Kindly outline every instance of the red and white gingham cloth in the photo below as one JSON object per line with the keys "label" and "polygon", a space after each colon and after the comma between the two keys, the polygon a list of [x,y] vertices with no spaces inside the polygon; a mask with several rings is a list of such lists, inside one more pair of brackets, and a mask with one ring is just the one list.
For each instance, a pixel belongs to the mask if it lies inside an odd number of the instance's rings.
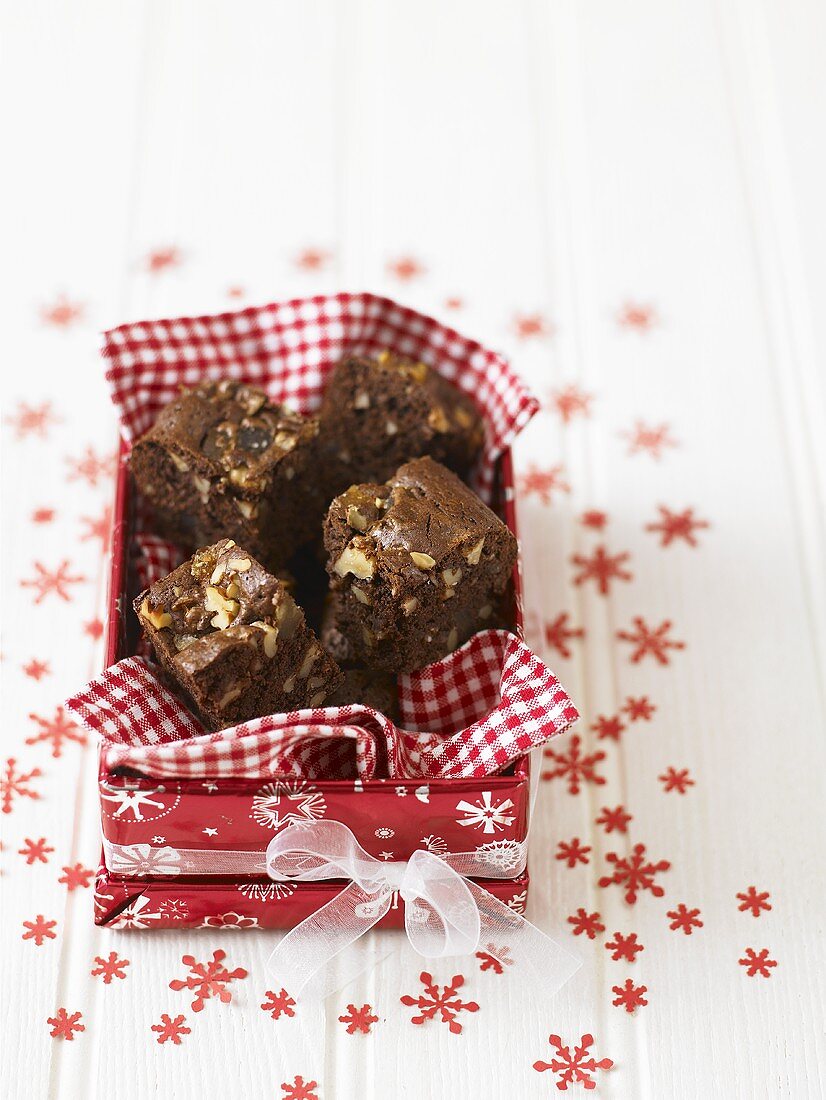
{"label": "red and white gingham cloth", "polygon": [[126,767],[156,778],[299,776],[310,778],[370,778],[383,774],[391,778],[479,778],[498,772],[518,757],[566,730],[579,716],[569,697],[546,665],[509,632],[489,630],[473,636],[463,647],[436,663],[399,679],[402,722],[416,725],[416,731],[395,726],[385,715],[362,705],[306,710],[260,718],[214,733],[205,734],[201,725],[161,683],[146,660],[131,657],[111,666],[65,704],[91,730],[101,737],[104,768]]}
{"label": "red and white gingham cloth", "polygon": [[180,387],[211,379],[232,378],[262,387],[271,399],[307,413],[317,410],[328,375],[346,353],[375,355],[386,348],[428,364],[471,397],[486,421],[486,441],[474,488],[489,502],[495,461],[538,410],[538,402],[525,388],[503,357],[435,320],[373,293],[339,294],[265,305],[216,315],[125,324],[103,334],[102,354],[109,361],[106,375],[126,439],[132,442],[150,429],[162,407],[178,395]]}

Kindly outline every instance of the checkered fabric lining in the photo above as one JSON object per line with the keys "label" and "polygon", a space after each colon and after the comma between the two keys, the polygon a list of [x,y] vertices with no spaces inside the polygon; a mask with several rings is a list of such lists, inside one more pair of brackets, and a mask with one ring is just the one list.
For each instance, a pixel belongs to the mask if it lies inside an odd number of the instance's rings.
{"label": "checkered fabric lining", "polygon": [[484,631],[438,663],[399,680],[402,721],[414,721],[419,732],[396,727],[386,716],[362,705],[300,711],[261,718],[212,734],[204,734],[201,726],[155,676],[147,661],[129,657],[106,670],[65,704],[101,740],[105,769],[126,766],[153,777],[168,778],[291,776],[370,779],[382,773],[391,778],[480,778],[501,770],[519,756],[564,731],[580,716],[550,670],[515,636],[503,631]]}
{"label": "checkered fabric lining", "polygon": [[487,428],[485,448],[474,488],[489,502],[495,462],[538,409],[538,402],[524,387],[503,357],[425,315],[369,293],[342,294],[281,302],[210,316],[169,319],[126,324],[104,333],[102,352],[108,363],[106,376],[127,440],[134,441],[149,429],[161,408],[178,394],[179,386],[228,377],[261,386],[272,400],[308,413],[317,410],[325,383],[336,363],[347,353],[375,355],[386,348],[428,364],[471,397],[485,418]]}

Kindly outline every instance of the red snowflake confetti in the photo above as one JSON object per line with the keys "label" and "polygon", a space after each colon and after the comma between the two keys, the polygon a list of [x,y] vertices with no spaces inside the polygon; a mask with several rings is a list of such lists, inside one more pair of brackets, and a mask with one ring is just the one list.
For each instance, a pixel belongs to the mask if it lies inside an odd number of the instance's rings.
{"label": "red snowflake confetti", "polygon": [[86,1030],[85,1025],[81,1023],[82,1013],[78,1011],[70,1015],[64,1007],[56,1010],[56,1016],[52,1018],[47,1018],[47,1023],[53,1028],[50,1032],[50,1037],[73,1041],[75,1032],[81,1032]]}
{"label": "red snowflake confetti", "polygon": [[70,893],[77,888],[88,888],[95,873],[93,870],[86,868],[79,862],[70,866],[64,866],[62,869],[64,873],[57,881],[61,884],[65,884]]}
{"label": "red snowflake confetti", "polygon": [[569,794],[578,794],[582,783],[586,782],[601,786],[606,782],[605,778],[596,772],[596,766],[605,756],[604,752],[598,751],[588,754],[580,753],[581,741],[579,735],[572,735],[568,751],[558,751],[550,747],[543,750],[543,755],[556,762],[556,768],[542,772],[542,780],[550,780],[557,778],[567,779]]}
{"label": "red snowflake confetti", "polygon": [[271,991],[265,991],[266,1001],[259,1006],[266,1012],[269,1012],[274,1020],[278,1019],[283,1015],[290,1017],[294,1017],[296,1013],[292,1010],[296,1003],[283,987],[278,993]]}
{"label": "red snowflake confetti", "polygon": [[315,1080],[305,1082],[303,1076],[295,1076],[292,1083],[285,1082],[280,1085],[285,1094],[282,1100],[318,1100],[318,1094],[314,1091],[318,1086]]}
{"label": "red snowflake confetti", "polygon": [[627,302],[622,307],[617,316],[617,321],[620,326],[643,332],[648,331],[656,324],[656,314],[653,306]]}
{"label": "red snowflake confetti", "polygon": [[246,294],[245,288],[239,285],[233,285],[228,287],[226,292],[228,297],[236,299],[242,298]]}
{"label": "red snowflake confetti", "polygon": [[47,662],[32,659],[26,664],[22,666],[24,674],[38,682],[45,676],[51,674],[50,664]]}
{"label": "red snowflake confetti", "polygon": [[37,593],[33,603],[39,604],[51,593],[68,602],[72,599],[67,586],[71,584],[82,583],[87,579],[83,575],[75,576],[69,574],[70,563],[65,559],[56,570],[50,571],[38,561],[34,562],[35,578],[20,581],[21,587],[36,589]]}
{"label": "red snowflake confetti", "polygon": [[67,328],[83,316],[84,308],[82,304],[70,301],[65,295],[60,295],[51,305],[42,307],[40,311],[41,320],[45,324],[60,328]]}
{"label": "red snowflake confetti", "polygon": [[606,1058],[597,1060],[590,1051],[595,1039],[591,1034],[582,1034],[579,1045],[574,1047],[573,1054],[558,1035],[551,1035],[548,1040],[555,1049],[555,1056],[550,1063],[538,1061],[533,1064],[533,1068],[539,1072],[549,1070],[559,1075],[555,1085],[559,1091],[567,1091],[569,1084],[582,1084],[586,1091],[596,1089],[596,1083],[591,1075],[598,1070],[609,1070],[613,1065],[613,1060]]}
{"label": "red snowflake confetti", "polygon": [[18,854],[24,856],[28,865],[38,862],[46,864],[48,861],[48,854],[54,852],[54,848],[48,845],[46,838],[40,838],[37,841],[27,838],[24,841],[24,847],[18,850]]}
{"label": "red snowflake confetti", "polygon": [[87,741],[86,736],[79,726],[65,713],[63,706],[59,706],[56,711],[54,717],[49,720],[31,712],[29,718],[40,726],[40,732],[26,739],[26,745],[33,745],[43,742],[50,742],[52,746],[52,757],[57,758],[61,757],[64,741],[72,741],[85,747]]}
{"label": "red snowflake confetti", "polygon": [[207,999],[217,996],[222,1003],[230,1003],[231,995],[226,986],[231,980],[247,978],[247,971],[241,968],[230,971],[223,965],[223,960],[226,956],[226,951],[217,950],[213,952],[213,959],[205,963],[198,963],[193,955],[182,955],[182,961],[192,972],[183,980],[176,979],[169,983],[171,989],[176,991],[187,989],[196,992],[191,1006],[194,1012],[202,1011]]}
{"label": "red snowflake confetti", "polygon": [[588,913],[580,906],[575,913],[567,918],[567,922],[573,926],[573,935],[580,935],[585,934],[591,940],[595,939],[597,934],[605,931],[605,925],[601,923],[601,916],[598,912]]}
{"label": "red snowflake confetti", "polygon": [[589,580],[595,580],[599,592],[603,595],[608,595],[610,590],[610,581],[615,580],[629,581],[633,580],[633,575],[622,567],[630,558],[630,552],[624,552],[614,555],[608,554],[604,546],[600,545],[595,548],[590,557],[579,554],[572,555],[571,560],[573,564],[580,567],[580,572],[573,578],[573,583],[578,586]]}
{"label": "red snowflake confetti", "polygon": [[48,437],[48,429],[61,421],[54,413],[50,402],[45,402],[38,406],[30,406],[22,402],[18,404],[16,413],[12,416],[6,418],[6,422],[10,424],[15,430],[15,439],[21,440],[31,435],[44,439]]}
{"label": "red snowflake confetti", "polygon": [[746,967],[748,977],[759,975],[769,979],[771,977],[770,970],[778,965],[777,961],[770,958],[768,949],[764,948],[757,952],[751,948],[745,948],[745,957],[738,960],[740,965]]}
{"label": "red snowflake confetti", "polygon": [[555,859],[566,862],[568,867],[572,868],[579,864],[587,864],[590,862],[588,856],[591,851],[591,846],[581,846],[579,838],[575,837],[569,842],[558,842],[558,849]]}
{"label": "red snowflake confetti", "polygon": [[123,979],[126,977],[125,968],[130,965],[129,961],[118,957],[117,952],[113,951],[105,958],[97,955],[94,960],[98,965],[89,972],[93,976],[102,976],[104,984],[110,984],[114,978]]}
{"label": "red snowflake confetti", "polygon": [[405,995],[400,998],[401,1003],[407,1006],[415,1006],[422,1010],[420,1014],[412,1017],[411,1022],[416,1025],[422,1024],[439,1016],[440,1021],[447,1023],[451,1033],[456,1034],[462,1032],[462,1026],[455,1018],[460,1011],[476,1012],[479,1008],[478,1004],[472,1001],[464,1002],[456,995],[465,981],[463,975],[456,975],[441,990],[428,972],[422,972],[419,979],[424,987],[424,993],[416,997]]}
{"label": "red snowflake confetti", "polygon": [[462,298],[457,296],[452,296],[445,299],[444,305],[446,309],[453,310],[458,310],[464,307],[464,302]]}
{"label": "red snowflake confetti", "polygon": [[36,946],[41,946],[46,939],[56,939],[56,935],[53,930],[57,925],[57,921],[46,920],[44,916],[39,914],[35,917],[33,921],[22,921],[23,925],[28,931],[24,932],[21,937],[24,940],[34,940]]}
{"label": "red snowflake confetti", "polygon": [[41,524],[50,523],[55,519],[55,509],[43,507],[32,512],[30,518],[32,523]]}
{"label": "red snowflake confetti", "polygon": [[703,921],[699,919],[700,912],[700,908],[688,909],[684,904],[680,903],[675,910],[667,911],[667,917],[671,918],[669,926],[672,931],[681,930],[687,935],[691,935],[694,928],[703,927]]}
{"label": "red snowflake confetti", "polygon": [[622,708],[622,710],[632,722],[639,720],[650,720],[655,712],[657,708],[648,700],[647,696],[637,697],[628,696]]}
{"label": "red snowflake confetti", "polygon": [[339,1017],[339,1022],[346,1024],[346,1032],[351,1035],[360,1032],[366,1034],[370,1033],[372,1024],[378,1022],[379,1017],[372,1014],[372,1006],[366,1003],[359,1008],[352,1004],[347,1004],[347,1014]]}
{"label": "red snowflake confetti", "polygon": [[309,247],[305,249],[296,256],[294,262],[296,267],[302,270],[315,272],[320,270],[327,265],[330,258],[330,253],[322,249]]}
{"label": "red snowflake confetti", "polygon": [[678,539],[682,539],[692,547],[697,547],[698,543],[694,535],[695,530],[710,528],[710,524],[706,521],[694,518],[694,508],[688,508],[681,512],[673,512],[665,506],[657,505],[661,516],[659,522],[647,524],[645,530],[651,532],[659,532],[661,536],[660,547],[666,547]]}
{"label": "red snowflake confetti", "polygon": [[690,776],[687,768],[677,770],[673,767],[668,767],[664,773],[657,778],[663,783],[665,792],[676,791],[681,794],[685,794],[689,786],[695,785],[695,781]]}
{"label": "red snowflake confetti", "polygon": [[626,811],[622,805],[620,805],[612,809],[608,807],[602,807],[600,814],[596,819],[595,823],[604,827],[606,833],[609,834],[616,830],[618,832],[623,834],[627,833],[627,825],[633,819],[631,814]]}
{"label": "red snowflake confetti", "polygon": [[145,265],[148,271],[153,274],[157,274],[180,265],[182,261],[182,255],[179,249],[174,246],[167,246],[150,251],[145,258]]}
{"label": "red snowflake confetti", "polygon": [[180,1045],[182,1036],[191,1033],[191,1029],[185,1025],[185,1016],[181,1014],[172,1018],[166,1013],[162,1013],[159,1023],[151,1026],[151,1031],[158,1033],[157,1043],[162,1044],[171,1040],[174,1045]]}
{"label": "red snowflake confetti", "polygon": [[115,461],[115,455],[99,456],[91,446],[87,447],[80,459],[68,458],[69,472],[67,476],[69,481],[83,480],[91,486],[96,487],[101,479],[108,479],[114,471]]}
{"label": "red snowflake confetti", "polygon": [[623,1006],[628,1013],[633,1013],[637,1007],[648,1005],[648,1002],[643,995],[648,991],[645,985],[635,986],[630,978],[625,981],[624,986],[613,986],[612,990],[617,996],[611,1003],[616,1006]]}
{"label": "red snowflake confetti", "polygon": [[604,946],[611,954],[612,960],[617,961],[622,960],[633,963],[638,953],[644,950],[644,945],[638,942],[637,933],[631,933],[626,935],[619,932],[615,932],[612,939],[606,942]]}
{"label": "red snowflake confetti", "polygon": [[630,441],[628,455],[632,456],[645,451],[658,461],[661,457],[664,449],[677,447],[679,443],[670,436],[669,425],[649,426],[638,420],[633,430],[620,434]]}
{"label": "red snowflake confetti", "polygon": [[548,505],[552,504],[554,492],[570,493],[570,487],[563,477],[564,469],[562,465],[556,465],[545,470],[541,470],[532,464],[518,480],[518,492],[525,496],[536,495],[543,504]]}
{"label": "red snowflake confetti", "polygon": [[503,974],[505,966],[513,965],[514,960],[510,955],[510,949],[506,946],[498,947],[492,943],[487,943],[483,951],[476,952],[476,956],[480,961],[480,971],[491,971],[496,974]]}
{"label": "red snowflake confetti", "polygon": [[674,640],[668,636],[674,624],[669,620],[665,620],[656,627],[649,626],[641,616],[635,616],[632,623],[634,629],[630,631],[618,631],[617,636],[620,640],[627,641],[635,647],[629,658],[632,663],[638,663],[646,656],[652,656],[661,666],[670,664],[669,650],[683,650],[686,644],[682,641]]}
{"label": "red snowflake confetti", "polygon": [[762,911],[768,911],[773,908],[768,902],[770,895],[768,891],[758,892],[754,886],[750,886],[745,893],[737,893],[736,897],[741,903],[738,907],[738,911],[742,912],[749,911],[753,917],[759,917]]}
{"label": "red snowflake confetti", "polygon": [[544,623],[543,633],[546,646],[556,649],[561,657],[569,658],[573,655],[568,643],[568,639],[583,639],[585,633],[583,628],[575,628],[568,625],[569,613],[564,611],[553,621]]}
{"label": "red snowflake confetti", "polygon": [[605,512],[597,510],[586,510],[580,517],[580,523],[585,527],[595,530],[603,530],[608,522],[608,517]]}
{"label": "red snowflake confetti", "polygon": [[598,716],[590,728],[597,734],[598,739],[611,739],[618,742],[621,734],[626,728],[619,715],[612,716]]}
{"label": "red snowflake confetti", "polygon": [[549,337],[553,335],[554,329],[540,313],[532,314],[518,314],[514,317],[513,324],[514,331],[519,339],[538,338]]}
{"label": "red snowflake confetti", "polygon": [[0,796],[3,813],[10,813],[15,797],[27,797],[33,799],[40,799],[40,794],[29,787],[30,781],[42,775],[40,769],[35,768],[26,773],[18,773],[16,769],[16,762],[15,758],[9,758],[6,763],[5,770],[0,778]]}
{"label": "red snowflake confetti", "polygon": [[387,269],[390,274],[403,281],[410,281],[424,274],[426,270],[415,258],[408,256],[403,256],[391,261],[387,265]]}
{"label": "red snowflake confetti", "polygon": [[107,506],[98,518],[82,517],[81,522],[85,524],[87,528],[85,533],[81,535],[81,541],[87,541],[93,538],[100,538],[102,552],[106,553],[109,550],[112,526],[112,506]]}
{"label": "red snowflake confetti", "polygon": [[651,892],[653,896],[660,897],[664,895],[664,889],[655,882],[656,874],[666,871],[671,867],[670,861],[662,860],[653,863],[647,856],[645,844],[635,844],[631,856],[621,856],[614,852],[606,854],[606,861],[615,865],[611,875],[600,878],[599,883],[600,888],[615,884],[625,887],[625,901],[631,905],[636,903],[638,894],[647,890]]}
{"label": "red snowflake confetti", "polygon": [[563,389],[550,392],[550,398],[551,404],[559,414],[564,424],[570,423],[578,414],[586,417],[590,415],[590,404],[593,399],[593,395],[585,393],[575,384],[570,384]]}
{"label": "red snowflake confetti", "polygon": [[99,639],[103,633],[103,623],[98,618],[84,624],[84,633],[93,638],[94,639]]}

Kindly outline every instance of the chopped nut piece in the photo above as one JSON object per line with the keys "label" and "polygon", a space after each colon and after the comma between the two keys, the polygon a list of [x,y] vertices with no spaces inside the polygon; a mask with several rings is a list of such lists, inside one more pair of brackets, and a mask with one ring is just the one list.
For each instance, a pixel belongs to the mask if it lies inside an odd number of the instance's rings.
{"label": "chopped nut piece", "polygon": [[335,564],[334,569],[341,578],[351,573],[359,579],[368,579],[374,575],[374,564],[364,551],[351,545],[345,548]]}
{"label": "chopped nut piece", "polygon": [[168,613],[157,609],[152,609],[149,605],[148,598],[145,598],[141,606],[141,616],[149,622],[157,629],[164,629],[172,624],[172,618]]}
{"label": "chopped nut piece", "polygon": [[241,593],[240,585],[234,580],[226,587],[226,596],[231,599],[237,599]]}
{"label": "chopped nut piece", "polygon": [[320,648],[314,641],[308,648],[301,666],[296,676],[300,679],[307,678],[313,665],[321,654]]}
{"label": "chopped nut piece", "polygon": [[241,687],[235,687],[226,691],[219,701],[218,705],[219,709],[223,709],[231,702],[238,698],[241,694]]}
{"label": "chopped nut piece", "polygon": [[491,605],[487,604],[479,608],[478,614],[479,618],[484,619],[489,618],[492,613],[492,609]]}
{"label": "chopped nut piece", "polygon": [[315,691],[326,683],[326,678],[322,676],[313,676],[308,679],[307,686],[307,691]]}
{"label": "chopped nut piece", "polygon": [[257,621],[251,624],[264,632],[263,646],[266,657],[272,659],[275,655],[277,648],[277,641],[279,632],[277,627],[262,621]]}
{"label": "chopped nut piece", "polygon": [[405,600],[402,605],[403,609],[407,615],[411,614],[417,609],[419,602],[417,598],[412,597]]}
{"label": "chopped nut piece", "polygon": [[257,507],[251,502],[239,499],[236,499],[235,503],[238,509],[246,519],[253,519],[257,514]]}
{"label": "chopped nut piece", "polygon": [[393,420],[388,420],[385,425],[386,434],[391,435],[391,436],[397,434],[398,430],[398,426]]}
{"label": "chopped nut piece", "polygon": [[227,568],[235,572],[247,572],[251,567],[251,559],[244,557],[246,558],[232,558],[227,563]]}
{"label": "chopped nut piece", "polygon": [[353,408],[362,410],[370,407],[370,395],[365,391],[359,391],[355,396],[353,403]]}
{"label": "chopped nut piece", "polygon": [[458,640],[458,631],[456,627],[453,627],[450,632],[447,639],[447,647],[449,651],[455,650]]}
{"label": "chopped nut piece", "polygon": [[432,408],[428,416],[428,423],[435,431],[442,432],[446,432],[450,430],[450,423],[443,408],[439,405]]}
{"label": "chopped nut piece", "polygon": [[348,506],[346,516],[348,525],[354,529],[362,532],[366,530],[368,526],[368,522],[366,518],[355,505]]}
{"label": "chopped nut piece", "polygon": [[433,568],[436,564],[435,559],[426,553],[410,552],[410,556],[416,566],[423,570],[428,570]]}
{"label": "chopped nut piece", "polygon": [[302,622],[302,613],[290,596],[282,596],[275,609],[275,616],[282,638],[286,641],[292,637]]}
{"label": "chopped nut piece", "polygon": [[217,585],[221,580],[226,570],[227,566],[226,562],[219,562],[216,566],[210,578],[210,583],[213,585]]}
{"label": "chopped nut piece", "polygon": [[210,488],[210,481],[194,473],[192,481],[204,504],[208,499]]}
{"label": "chopped nut piece", "polygon": [[180,456],[173,451],[169,451],[169,456],[173,463],[180,472],[188,472],[189,466],[187,462]]}
{"label": "chopped nut piece", "polygon": [[484,535],[471,549],[466,555],[466,560],[469,565],[475,565],[479,562],[484,544],[485,540]]}
{"label": "chopped nut piece", "polygon": [[463,574],[461,568],[443,570],[442,575],[445,584],[450,587],[455,587],[459,582]]}
{"label": "chopped nut piece", "polygon": [[351,592],[358,601],[365,605],[370,605],[372,601],[370,599],[368,594],[362,589],[354,585],[351,588]]}
{"label": "chopped nut piece", "polygon": [[240,466],[229,471],[229,481],[234,485],[243,487],[248,482],[250,475],[250,469],[246,466]]}
{"label": "chopped nut piece", "polygon": [[313,696],[310,700],[308,705],[310,708],[314,708],[320,705],[324,700],[327,694],[327,691],[320,691]]}
{"label": "chopped nut piece", "polygon": [[179,652],[188,647],[189,645],[198,640],[198,636],[191,634],[181,634],[173,637],[173,641],[177,651]]}
{"label": "chopped nut piece", "polygon": [[285,694],[290,694],[294,690],[295,686],[295,676],[290,676],[283,682],[282,689]]}
{"label": "chopped nut piece", "polygon": [[210,584],[205,591],[205,607],[207,611],[212,611],[216,613],[211,620],[211,625],[218,629],[225,629],[230,625],[237,614],[240,606],[235,600],[226,598],[222,592]]}

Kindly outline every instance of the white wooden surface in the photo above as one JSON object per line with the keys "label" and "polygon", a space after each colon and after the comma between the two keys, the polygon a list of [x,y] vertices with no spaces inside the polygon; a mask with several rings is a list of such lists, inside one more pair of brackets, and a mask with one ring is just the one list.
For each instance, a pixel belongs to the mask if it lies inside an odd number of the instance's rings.
{"label": "white wooden surface", "polygon": [[[6,1097],[275,1097],[299,1073],[325,1098],[552,1096],[554,1076],[531,1068],[552,1055],[547,1035],[595,1035],[595,1053],[616,1063],[595,1077],[604,1097],[819,1097],[824,1091],[824,663],[826,659],[824,369],[826,346],[825,6],[812,0],[434,2],[74,3],[6,5],[1,79],[4,272],[4,749],[27,768],[40,767],[40,802],[21,798],[3,821],[3,1078]],[[557,780],[542,788],[532,843],[532,919],[584,953],[585,967],[553,1003],[534,1005],[512,983],[458,963],[481,1007],[457,1037],[438,1024],[412,1028],[398,995],[416,991],[417,960],[393,956],[342,994],[381,1016],[372,1036],[347,1036],[337,1020],[342,1004],[274,1022],[257,1007],[267,986],[263,963],[276,936],[132,935],[93,929],[89,891],[57,883],[62,864],[96,865],[94,748],[68,744],[59,760],[25,739],[101,662],[100,648],[82,628],[100,612],[106,563],[82,519],[101,515],[110,485],[69,479],[72,458],[111,450],[115,432],[96,358],[96,330],[127,319],[214,309],[324,289],[384,289],[507,351],[541,397],[571,382],[593,395],[592,414],[564,425],[550,404],[519,444],[519,468],[563,466],[571,492],[520,502],[529,602],[537,629],[566,609],[587,634],[568,660],[546,653],[585,715],[579,733],[605,752],[606,785],[571,797]],[[168,987],[186,951],[207,956],[217,946],[250,972],[228,1007],[212,1003],[196,1018]],[[664,897],[625,907],[618,888],[598,889],[605,854],[640,840],[671,864]],[[615,634],[636,616],[671,621],[686,646],[668,665],[633,664]],[[572,556],[600,543],[629,553],[633,581],[614,583],[608,596],[573,582]],[[595,742],[590,723],[644,693],[658,706],[654,721],[629,727],[619,743]],[[711,528],[662,550],[651,531],[658,504],[695,509]],[[32,605],[33,561],[54,567],[65,558],[86,581]],[[678,448],[630,457],[624,433],[638,421],[669,425]],[[60,418],[45,438],[15,432],[17,406],[50,401]],[[192,1031],[180,1047],[157,1044],[149,1029],[162,1012],[185,1012]],[[633,965],[612,962],[602,944],[614,930],[637,932],[646,949]],[[107,986],[89,975],[92,958],[115,949],[130,961],[127,979]],[[82,1013],[86,1029],[72,1043],[50,1039],[46,1019],[60,1006]],[[630,976],[647,987],[649,1004],[630,1015],[612,1005],[611,986]],[[594,942],[572,937],[565,919],[580,906],[599,911],[608,931]],[[635,817],[624,839],[594,826],[600,806],[624,804]],[[40,311],[63,292],[85,312],[70,326],[44,325]],[[689,937],[669,930],[665,911],[680,902],[700,909],[704,925]],[[616,324],[624,302],[652,303],[658,323],[647,333]],[[576,836],[593,847],[589,866],[569,869],[555,858],[557,842]],[[56,938],[38,947],[21,939],[22,923],[40,913],[58,922]],[[755,919],[737,910],[736,893],[752,885],[771,894],[772,910]],[[746,946],[768,948],[777,965],[766,980],[737,964]],[[27,866],[17,849],[42,835],[56,848],[47,865]],[[145,255],[166,245],[179,248],[182,263],[156,275],[146,270]],[[513,321],[537,313],[553,325],[553,336],[520,340]],[[657,778],[669,766],[689,768],[695,786],[666,794]],[[427,270],[404,283],[387,271],[387,262],[409,254]],[[297,269],[294,257],[310,246],[331,254],[320,272]],[[587,532],[577,518],[588,508],[609,513],[605,532]],[[52,669],[38,682],[20,671],[34,657]],[[386,936],[363,945],[366,958],[396,943]],[[31,523],[39,507],[55,509],[52,523]]]}

